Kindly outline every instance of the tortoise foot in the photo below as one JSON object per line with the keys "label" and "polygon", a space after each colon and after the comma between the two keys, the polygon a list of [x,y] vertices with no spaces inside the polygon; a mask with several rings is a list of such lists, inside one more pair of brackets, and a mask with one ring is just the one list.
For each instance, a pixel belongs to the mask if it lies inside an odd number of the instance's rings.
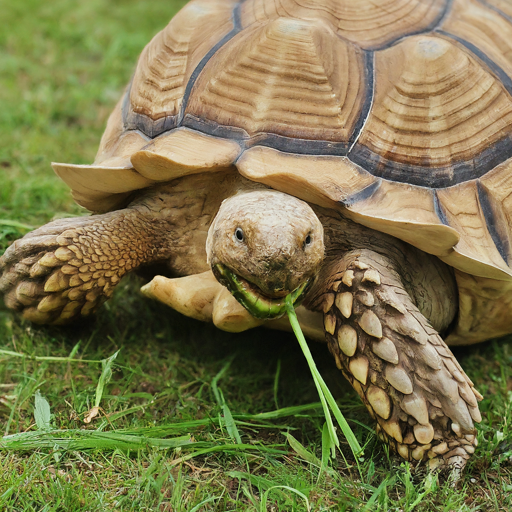
{"label": "tortoise foot", "polygon": [[187,316],[203,321],[211,321],[220,329],[230,332],[240,332],[263,324],[264,322],[253,317],[231,294],[227,289],[218,282],[211,270],[203,273],[180,278],[171,279],[161,276],[157,276],[141,289],[142,293],[149,297],[160,301]]}
{"label": "tortoise foot", "polygon": [[337,365],[352,384],[377,422],[377,434],[406,460],[427,462],[432,469],[451,467],[460,473],[477,445],[474,422],[482,421],[477,402],[481,397],[440,336],[416,307],[402,285],[397,273],[391,270],[384,257],[370,251],[360,251],[346,256],[329,289],[322,297],[325,327],[329,348],[336,360]]}
{"label": "tortoise foot", "polygon": [[[118,211],[110,214],[57,220],[34,231],[12,244],[0,259],[0,293],[4,293],[6,306],[22,313],[25,318],[39,324],[65,324],[81,316],[87,316],[93,313],[101,303],[111,296],[114,288],[124,274],[136,266],[139,253],[132,247],[125,247],[124,238],[132,244],[137,244],[136,233],[127,233],[122,224],[127,217]],[[145,246],[139,242],[138,247]]]}

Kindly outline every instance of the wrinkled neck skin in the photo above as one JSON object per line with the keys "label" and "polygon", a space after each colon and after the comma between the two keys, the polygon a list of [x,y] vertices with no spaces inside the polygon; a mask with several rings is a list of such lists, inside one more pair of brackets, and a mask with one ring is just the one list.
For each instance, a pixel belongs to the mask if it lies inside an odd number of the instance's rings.
{"label": "wrinkled neck skin", "polygon": [[225,170],[206,174],[191,175],[144,190],[128,207],[144,218],[149,225],[157,228],[160,235],[155,244],[159,249],[153,260],[149,263],[148,276],[157,268],[158,273],[171,277],[181,277],[204,272],[210,269],[206,255],[206,242],[209,228],[216,216],[223,200],[242,191],[259,190],[267,187],[243,179],[237,171]]}
{"label": "wrinkled neck skin", "polygon": [[310,309],[317,309],[322,294],[334,277],[335,273],[340,271],[339,266],[340,256],[350,251],[368,250],[373,251],[384,257],[389,272],[398,277],[420,311],[440,333],[445,332],[455,319],[458,307],[458,297],[456,284],[452,269],[437,258],[393,237],[358,224],[341,216],[336,212],[318,207],[313,207],[324,227],[325,259],[314,286],[303,304]]}

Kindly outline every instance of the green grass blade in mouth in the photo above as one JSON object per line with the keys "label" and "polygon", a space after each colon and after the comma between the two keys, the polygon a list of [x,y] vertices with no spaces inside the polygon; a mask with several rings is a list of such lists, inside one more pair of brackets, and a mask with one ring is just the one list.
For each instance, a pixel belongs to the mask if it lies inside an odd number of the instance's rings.
{"label": "green grass blade in mouth", "polygon": [[339,440],[336,433],[329,408],[330,407],[342,431],[345,436],[354,455],[357,459],[362,456],[362,449],[355,436],[340,410],[335,400],[320,374],[315,363],[299,324],[295,311],[292,299],[289,294],[286,298],[286,307],[290,323],[308,363],[312,375],[321,400],[331,441],[331,448],[335,446],[339,448]]}
{"label": "green grass blade in mouth", "polygon": [[[231,293],[235,297],[239,303],[246,308],[253,317],[260,319],[276,319],[286,315],[286,306],[285,297],[274,299],[255,292],[246,281],[243,280],[227,267],[221,264],[216,264],[214,270],[220,281]],[[303,298],[310,284],[311,280],[307,280],[294,290],[287,296],[291,298],[292,303],[298,306]]]}

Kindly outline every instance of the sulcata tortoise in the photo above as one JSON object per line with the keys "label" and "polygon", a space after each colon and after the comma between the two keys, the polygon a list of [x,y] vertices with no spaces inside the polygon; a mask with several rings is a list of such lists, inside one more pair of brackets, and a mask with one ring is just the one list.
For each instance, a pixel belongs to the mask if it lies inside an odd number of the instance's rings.
{"label": "sulcata tortoise", "polygon": [[12,244],[0,260],[0,289],[7,305],[35,323],[62,324],[93,313],[126,273],[144,266],[165,265],[170,277],[156,276],[142,291],[186,314],[234,332],[263,324],[282,329],[285,296],[292,294],[302,326],[308,337],[326,342],[337,363],[376,420],[378,435],[405,459],[428,462],[430,467],[463,467],[477,445],[474,424],[482,419],[477,404],[481,397],[446,345],[472,344],[512,332],[511,213],[512,209],[512,0],[193,0],[145,47],[129,86],[111,116],[93,165],[53,164],[54,170],[69,186],[76,201],[96,215],[53,221]]}

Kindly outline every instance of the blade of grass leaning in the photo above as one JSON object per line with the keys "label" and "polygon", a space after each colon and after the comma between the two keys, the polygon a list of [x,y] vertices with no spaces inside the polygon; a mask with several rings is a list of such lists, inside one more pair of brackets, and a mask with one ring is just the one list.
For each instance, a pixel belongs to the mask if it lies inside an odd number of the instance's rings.
{"label": "blade of grass leaning", "polygon": [[[33,356],[29,355],[8,350],[0,349],[0,356],[5,356],[8,358],[18,358],[36,361],[60,362],[65,363],[75,362],[80,363],[86,363],[99,364],[106,360],[98,360],[76,359],[73,358],[72,355],[76,355],[74,348],[69,357],[45,356]],[[74,347],[78,348],[77,344],[76,346]]]}
{"label": "blade of grass leaning", "polygon": [[199,511],[204,505],[208,503],[216,500],[220,500],[222,497],[222,495],[218,496],[216,496],[210,497],[202,501],[195,506],[189,511],[192,512],[199,512]]}
{"label": "blade of grass leaning", "polygon": [[331,438],[328,429],[327,423],[324,423],[322,431],[322,448],[321,453],[322,455],[320,473],[319,471],[318,479],[320,479],[322,472],[327,470],[328,466],[329,459],[329,455],[332,451]]}
{"label": "blade of grass leaning", "polygon": [[267,502],[269,494],[272,490],[276,490],[285,489],[295,494],[301,498],[305,501],[307,511],[310,512],[311,508],[309,501],[305,494],[298,490],[289,486],[285,485],[276,485],[266,490],[261,499],[260,512],[263,512],[268,510],[267,506]]}
{"label": "blade of grass leaning", "polygon": [[281,368],[281,361],[282,360],[278,359],[275,376],[274,381],[273,391],[274,393],[274,403],[276,407],[276,409],[279,409],[278,402],[278,387]]}
{"label": "blade of grass leaning", "polygon": [[223,420],[229,435],[235,444],[242,444],[241,438],[232,414],[226,402],[222,392],[218,386],[218,382],[223,376],[231,365],[232,359],[230,359],[217,375],[214,378],[211,385],[213,392],[218,404],[222,409],[223,413]]}
{"label": "blade of grass leaning", "polygon": [[211,387],[217,402],[220,406],[222,406],[222,402],[218,391],[218,387],[217,383],[224,375],[229,368],[231,364],[232,360],[232,357],[225,365],[212,380],[211,385]]}
{"label": "blade of grass leaning", "polygon": [[112,366],[113,362],[116,358],[119,353],[118,349],[113,355],[106,359],[102,361],[102,372],[97,385],[95,397],[95,402],[94,406],[99,407],[103,394],[105,386],[107,385],[110,380],[112,376]]}
{"label": "blade of grass leaning", "polygon": [[0,225],[5,226],[19,228],[17,229],[31,230],[35,229],[35,227],[30,225],[24,224],[17,221],[6,219],[0,219]]}
{"label": "blade of grass leaning", "polygon": [[[395,480],[394,476],[393,478],[385,478],[374,492],[364,507],[363,512],[367,512],[372,510],[376,501],[377,501],[381,494],[385,491],[387,487],[393,484]],[[414,506],[409,509],[413,510]]]}
{"label": "blade of grass leaning", "polygon": [[237,428],[236,423],[228,406],[225,400],[222,392],[220,388],[218,389],[222,403],[224,422],[229,435],[234,442],[238,444],[242,444],[241,437]]}
{"label": "blade of grass leaning", "polygon": [[39,449],[64,450],[114,450],[135,451],[148,448],[169,449],[191,445],[195,447],[203,446],[203,443],[196,443],[187,435],[169,439],[153,438],[132,434],[122,434],[115,432],[104,432],[76,429],[69,430],[57,430],[25,432],[6,436],[0,439],[0,451],[9,450],[31,451]]}
{"label": "blade of grass leaning", "polygon": [[299,324],[290,295],[286,296],[286,307],[290,323],[308,363],[316,387],[324,410],[327,426],[331,440],[331,444],[339,448],[340,444],[332,420],[329,408],[330,407],[353,453],[357,460],[362,454],[362,449],[357,440],[353,432],[343,416],[335,400],[320,374],[315,363]]}
{"label": "blade of grass leaning", "polygon": [[[252,414],[239,414],[235,415],[236,418],[240,418],[257,420],[272,419],[276,419],[291,416],[310,416],[312,411],[320,409],[322,403],[318,402],[314,403],[296,406],[292,406],[286,407],[272,411],[262,413]],[[307,412],[311,413],[306,415]]]}
{"label": "blade of grass leaning", "polygon": [[40,430],[49,430],[50,428],[51,415],[50,406],[47,400],[41,394],[39,388],[35,394],[35,401],[34,416],[37,428]]}
{"label": "blade of grass leaning", "polygon": [[286,437],[291,447],[301,458],[310,463],[320,468],[322,467],[322,462],[312,453],[305,448],[298,440],[294,438],[291,434],[287,433]]}
{"label": "blade of grass leaning", "polygon": [[119,350],[113,354],[113,355],[106,359],[102,360],[102,372],[98,381],[97,387],[96,389],[94,406],[89,410],[84,418],[84,423],[88,424],[92,422],[92,420],[98,416],[100,409],[100,403],[102,399],[105,387],[111,379],[112,375],[112,365],[118,354]]}

